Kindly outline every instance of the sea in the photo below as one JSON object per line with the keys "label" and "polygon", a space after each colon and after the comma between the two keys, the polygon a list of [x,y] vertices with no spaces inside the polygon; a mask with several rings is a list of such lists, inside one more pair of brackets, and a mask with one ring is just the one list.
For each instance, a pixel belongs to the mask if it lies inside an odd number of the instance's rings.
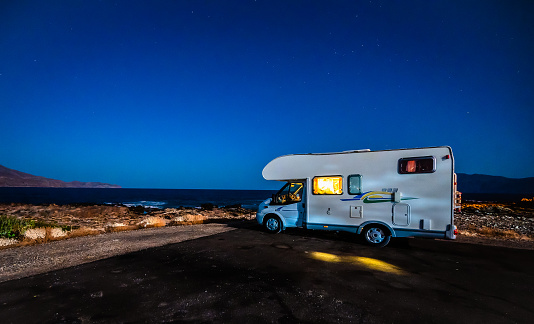
{"label": "sea", "polygon": [[52,204],[101,204],[135,206],[142,206],[146,208],[158,208],[199,207],[203,204],[212,204],[219,207],[239,205],[244,208],[251,209],[257,209],[260,203],[277,191],[267,190],[223,190],[201,189],[143,189],[121,188],[61,188],[5,187],[0,189],[0,203]]}
{"label": "sea", "polygon": [[[239,205],[244,208],[256,210],[260,203],[271,196],[277,191],[267,190],[224,190],[202,189],[144,189],[122,188],[44,188],[22,187],[0,187],[0,203],[55,204],[61,205],[68,204],[101,204],[133,206],[142,206],[146,208],[156,208],[160,209],[184,207],[199,207],[203,204],[212,204],[219,207]],[[526,198],[533,202],[533,195],[503,194],[462,194],[462,201],[520,202]]]}

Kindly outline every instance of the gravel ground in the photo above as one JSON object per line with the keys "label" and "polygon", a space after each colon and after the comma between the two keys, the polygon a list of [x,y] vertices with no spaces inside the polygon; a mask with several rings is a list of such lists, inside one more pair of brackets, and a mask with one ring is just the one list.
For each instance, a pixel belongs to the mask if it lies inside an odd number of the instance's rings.
{"label": "gravel ground", "polygon": [[[18,247],[0,250],[0,282],[17,279],[74,266],[136,251],[194,239],[236,229],[228,225],[211,223],[198,225],[163,227],[93,235],[35,245]],[[534,240],[521,240],[505,238],[490,238],[477,235],[468,235],[460,233],[455,241],[449,241],[457,243],[478,244],[534,250]]]}
{"label": "gravel ground", "polygon": [[512,231],[516,233],[520,236],[524,236],[534,238],[534,215],[530,209],[523,209],[517,208],[513,209],[502,205],[479,205],[473,204],[465,208],[464,207],[462,212],[455,215],[455,223],[459,229],[468,230],[472,231],[478,228],[484,228],[493,229],[501,231]]}
{"label": "gravel ground", "polygon": [[18,247],[0,250],[0,282],[12,280],[78,265],[127,253],[168,244],[181,242],[232,230],[230,226],[222,224],[200,224],[202,225],[177,226],[145,229],[87,236],[29,246]]}
{"label": "gravel ground", "polygon": [[454,242],[461,243],[474,244],[494,246],[504,247],[508,248],[521,249],[534,250],[534,240],[529,239],[525,240],[509,238],[494,238],[482,236],[475,233],[468,232],[466,233],[460,233],[457,238]]}
{"label": "gravel ground", "polygon": [[[99,234],[73,238],[41,244],[0,249],[0,282],[16,279],[73,266],[135,251],[198,238],[234,229],[225,224],[207,223],[207,224],[184,226],[169,226]],[[455,222],[460,232],[455,242],[459,243],[480,244],[534,250],[534,208],[521,206],[483,203],[485,204],[463,204],[463,212],[455,214]],[[138,224],[148,216],[142,213],[136,213],[123,207],[108,207],[90,206],[85,208],[65,206],[0,205],[0,213],[21,218],[35,218],[35,215],[40,215],[48,220],[52,219],[60,224],[81,224],[95,228],[104,228],[103,224],[114,222],[122,222],[128,224]],[[194,216],[202,220],[243,221],[253,219],[253,214],[250,210],[232,209],[216,209],[208,211],[170,209],[150,214],[168,220]],[[8,239],[3,239],[7,245]]]}
{"label": "gravel ground", "polygon": [[461,231],[477,232],[495,236],[503,236],[527,239],[534,239],[534,209],[530,206],[526,207],[522,205],[510,204],[492,204],[490,203],[480,204],[475,203],[471,204],[466,203],[462,209],[462,213],[455,213],[455,223]]}
{"label": "gravel ground", "polygon": [[505,204],[501,203],[479,202],[465,202],[462,206],[462,212],[455,214],[455,224],[458,228],[460,234],[457,239],[458,242],[508,247],[526,249],[534,249],[534,206],[530,203],[511,203]]}

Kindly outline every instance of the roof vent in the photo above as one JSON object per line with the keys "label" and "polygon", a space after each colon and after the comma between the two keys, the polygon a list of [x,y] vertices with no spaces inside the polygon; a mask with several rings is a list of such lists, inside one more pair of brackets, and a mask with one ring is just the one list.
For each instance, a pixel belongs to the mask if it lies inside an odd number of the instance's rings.
{"label": "roof vent", "polygon": [[369,152],[372,150],[368,149],[360,149],[358,150],[353,150],[343,151],[343,153],[347,153],[360,152]]}

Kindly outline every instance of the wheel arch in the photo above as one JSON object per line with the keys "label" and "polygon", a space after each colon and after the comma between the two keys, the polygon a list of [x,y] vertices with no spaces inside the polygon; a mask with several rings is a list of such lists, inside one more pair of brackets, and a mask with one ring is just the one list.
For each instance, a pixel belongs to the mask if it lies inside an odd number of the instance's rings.
{"label": "wheel arch", "polygon": [[386,223],[385,222],[377,221],[367,221],[363,223],[358,227],[357,234],[361,234],[364,229],[365,228],[371,225],[378,225],[386,229],[392,237],[396,237],[396,234],[393,228]]}
{"label": "wheel arch", "polygon": [[275,216],[280,220],[281,224],[281,230],[285,230],[286,228],[285,221],[284,217],[279,214],[275,212],[270,212],[264,216],[263,219],[262,224],[265,225],[266,220],[271,216]]}

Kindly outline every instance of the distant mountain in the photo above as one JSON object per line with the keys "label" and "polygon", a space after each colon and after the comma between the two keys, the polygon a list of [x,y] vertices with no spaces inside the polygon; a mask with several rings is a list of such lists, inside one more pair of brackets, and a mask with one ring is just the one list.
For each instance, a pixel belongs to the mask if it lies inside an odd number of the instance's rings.
{"label": "distant mountain", "polygon": [[457,181],[458,191],[465,193],[485,193],[508,194],[534,194],[534,177],[524,178],[509,178],[498,176],[494,176],[478,174],[471,174],[457,173]]}
{"label": "distant mountain", "polygon": [[41,187],[86,188],[121,188],[120,186],[116,185],[97,182],[81,182],[77,181],[67,182],[60,180],[51,179],[39,176],[35,176],[30,174],[11,169],[0,165],[0,187]]}

